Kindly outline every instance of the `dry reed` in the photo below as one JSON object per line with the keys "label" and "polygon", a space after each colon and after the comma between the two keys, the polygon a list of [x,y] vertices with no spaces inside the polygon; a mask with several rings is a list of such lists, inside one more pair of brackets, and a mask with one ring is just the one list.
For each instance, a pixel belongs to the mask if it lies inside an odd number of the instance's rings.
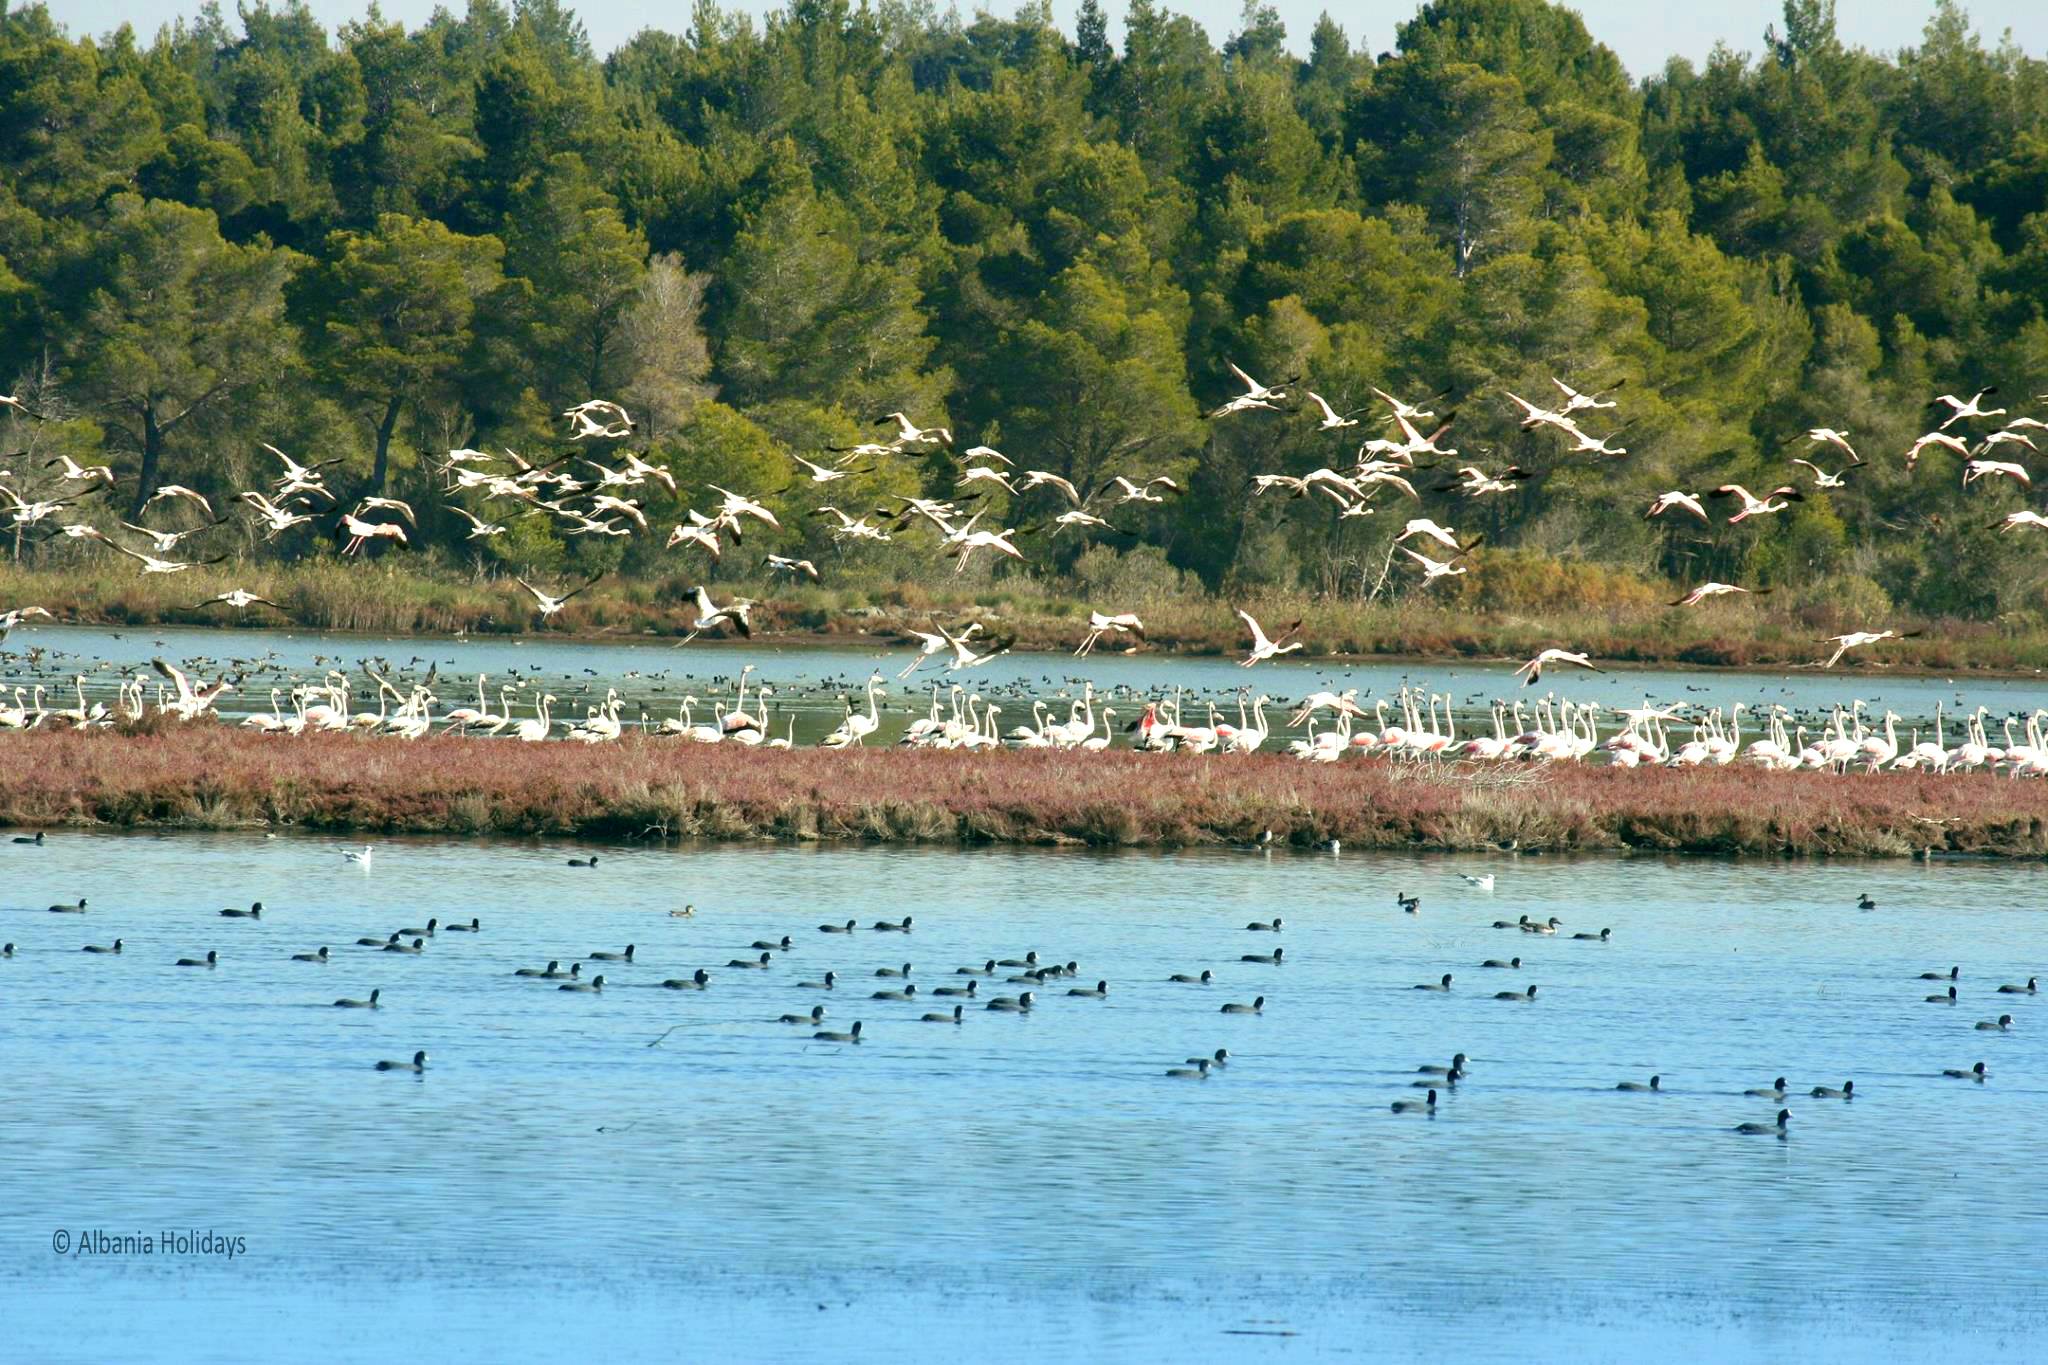
{"label": "dry reed", "polygon": [[2048,785],[1990,775],[1764,773],[1746,769],[1624,770],[1594,767],[1429,768],[1360,761],[1312,766],[1275,753],[1238,758],[1173,754],[1043,752],[941,753],[889,749],[775,752],[632,737],[612,746],[321,735],[285,740],[203,723],[133,733],[46,731],[0,735],[0,822],[19,827],[296,828],[343,834],[407,833],[637,839],[754,839],[1171,847],[1247,844],[1268,828],[1280,842],[1307,847],[1335,838],[1354,849],[1454,850],[1512,846],[1527,851],[1642,849],[1725,854],[1897,856],[1927,850],[2021,858],[2048,856]]}

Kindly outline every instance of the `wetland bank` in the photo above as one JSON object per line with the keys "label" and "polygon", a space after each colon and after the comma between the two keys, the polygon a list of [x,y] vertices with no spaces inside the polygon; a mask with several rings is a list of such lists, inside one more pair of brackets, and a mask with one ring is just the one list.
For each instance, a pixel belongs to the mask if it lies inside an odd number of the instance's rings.
{"label": "wetland bank", "polygon": [[[1501,703],[1509,732],[1527,723],[1516,678],[1498,665],[1268,664],[1247,696],[1244,671],[1221,659],[1005,654],[964,679],[935,669],[878,687],[876,733],[843,750],[817,747],[864,699],[864,679],[901,672],[905,651],[880,644],[827,648],[696,643],[685,654],[658,642],[410,638],[166,627],[145,633],[40,625],[19,631],[0,654],[0,694],[42,686],[49,718],[31,730],[0,730],[0,820],[19,828],[298,829],[349,837],[405,833],[571,837],[608,843],[674,839],[1054,844],[1152,848],[1251,845],[1268,830],[1283,846],[1454,851],[1512,846],[1532,851],[1662,850],[1711,854],[2048,857],[2048,784],[1992,771],[1765,771],[1746,759],[1616,769],[1601,750],[1570,761],[1469,757],[1357,744],[1336,763],[1300,762],[1288,710],[1317,690],[1353,691],[1371,708],[1353,740],[1402,722],[1401,697],[1442,702],[1431,722],[1484,747]],[[1555,700],[1577,706],[1605,748],[1646,698],[1710,724],[1742,707],[1728,746],[1752,749],[1758,716],[1788,715],[1808,737],[1826,727],[1853,692],[1872,722],[1892,711],[1898,745],[1962,737],[1963,717],[1985,708],[1992,739],[2014,741],[2040,694],[2029,679],[1614,670],[1560,679]],[[619,734],[602,744],[526,744],[449,729],[439,714],[461,705],[497,710],[502,685],[517,719],[543,694],[559,697],[555,736],[618,697]],[[898,742],[921,726],[943,743],[964,698],[980,698],[985,732],[1090,711],[1107,748],[913,748]],[[1261,694],[1272,736],[1253,752],[1137,752],[1129,726],[1153,706],[1228,729]],[[206,716],[122,718],[120,686],[166,685],[146,661],[176,659],[196,677],[237,679]],[[248,726],[335,695],[334,669],[349,673],[350,733],[255,733]],[[413,742],[388,733],[399,694],[364,685],[366,668],[406,691],[432,681],[437,722]],[[688,698],[701,722],[745,708],[764,729],[719,744],[659,732]],[[80,696],[110,724],[71,730],[56,713]]]}
{"label": "wetland bank", "polygon": [[1561,765],[1474,769],[1352,760],[1328,767],[1283,756],[1057,752],[764,751],[630,735],[604,748],[436,738],[415,743],[350,735],[260,736],[207,722],[140,733],[47,731],[0,736],[0,821],[22,829],[62,827],[301,830],[339,835],[436,834],[543,836],[619,842],[673,839],[1052,844],[1150,848],[1254,845],[1268,829],[1281,845],[1448,852],[1515,847],[1532,853],[1641,849],[1710,854],[1911,856],[1931,852],[2029,859],[2048,856],[2048,785],[1992,774],[1771,772],[1711,767],[1648,771]]}

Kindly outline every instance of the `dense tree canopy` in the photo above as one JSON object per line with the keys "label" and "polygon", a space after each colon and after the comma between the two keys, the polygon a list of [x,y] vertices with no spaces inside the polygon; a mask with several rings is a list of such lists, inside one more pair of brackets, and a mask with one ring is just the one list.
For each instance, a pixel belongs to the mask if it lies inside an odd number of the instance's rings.
{"label": "dense tree canopy", "polygon": [[[893,408],[1089,486],[1117,473],[1172,474],[1190,491],[1124,528],[1203,582],[1369,593],[1399,515],[1339,520],[1327,506],[1247,498],[1247,475],[1344,463],[1355,446],[1293,413],[1195,420],[1234,390],[1226,358],[1267,377],[1299,374],[1341,412],[1366,407],[1376,387],[1457,408],[1454,444],[1481,463],[1540,470],[1536,483],[1460,514],[1494,546],[1688,582],[1710,577],[1939,612],[2048,614],[2048,556],[1981,530],[2027,494],[2007,481],[1959,489],[1953,460],[1903,461],[1932,394],[1996,385],[2019,413],[2048,385],[2048,62],[1980,38],[1955,0],[1934,2],[1920,47],[1888,55],[1843,46],[1830,0],[1792,0],[1754,47],[1632,78],[1571,9],[1537,0],[1428,0],[1374,58],[1325,15],[1297,58],[1275,13],[1253,1],[1222,42],[1151,0],[1131,0],[1119,51],[1094,0],[1068,38],[1041,0],[967,20],[906,0],[797,0],[761,22],[698,0],[683,34],[648,31],[602,60],[560,0],[473,0],[414,29],[371,15],[330,34],[298,0],[244,0],[231,22],[215,3],[158,34],[71,35],[40,5],[0,14],[0,378],[66,421],[61,439],[120,472],[122,511],[169,481],[232,500],[269,443],[345,465],[344,486],[447,503],[423,459],[456,445],[549,449],[566,405],[616,397],[641,417],[635,444],[681,484],[671,517],[710,481],[819,502],[786,459],[863,438]],[[1872,464],[1848,485],[1752,526],[1649,523],[1641,509],[1663,489],[1787,480],[1810,426],[1847,428]],[[1522,431],[1502,391],[1549,398],[1551,376],[1621,393],[1627,461],[1566,460],[1553,433]],[[663,571],[659,547],[598,548],[526,519],[475,564]],[[879,574],[909,562],[891,547],[832,545],[818,520],[795,514],[765,542]],[[849,502],[952,485],[945,460],[897,458],[863,474]],[[471,563],[460,522],[426,515],[417,550]],[[1078,536],[1013,572],[1070,573],[1088,541]],[[1061,505],[1045,488],[1018,494],[1011,523],[1042,521]],[[333,552],[305,535],[244,548],[284,556]]]}

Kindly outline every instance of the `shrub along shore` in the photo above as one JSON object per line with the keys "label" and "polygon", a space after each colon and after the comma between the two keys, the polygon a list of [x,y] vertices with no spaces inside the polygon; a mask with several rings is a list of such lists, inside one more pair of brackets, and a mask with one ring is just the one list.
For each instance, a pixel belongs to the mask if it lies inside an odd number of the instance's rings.
{"label": "shrub along shore", "polygon": [[275,739],[205,722],[147,733],[48,731],[0,734],[0,822],[21,829],[69,827],[303,830],[339,835],[491,835],[627,842],[691,839],[1050,845],[1155,848],[1249,845],[1267,828],[1281,844],[1311,848],[1335,837],[1348,850],[1462,851],[1512,847],[1528,852],[1619,850],[1784,856],[1965,854],[2017,858],[2048,857],[2048,784],[1981,775],[1766,773],[1748,769],[1625,770],[1575,765],[1466,769],[1356,761],[1323,767],[1274,753],[1243,757],[1071,752],[765,751],[629,737],[614,746],[436,739],[414,743],[336,734]]}
{"label": "shrub along shore", "polygon": [[[1642,666],[1757,668],[1814,666],[1830,652],[1824,636],[1875,624],[1858,618],[1773,607],[1754,600],[1721,601],[1699,609],[1672,609],[1644,594],[1594,610],[1543,602],[1505,608],[1454,596],[1376,604],[1298,595],[1213,596],[1201,591],[1097,593],[1020,578],[956,585],[942,577],[927,583],[892,583],[871,588],[720,581],[715,594],[755,598],[755,626],[764,638],[787,643],[898,641],[907,630],[979,619],[991,637],[1014,637],[1016,650],[1071,651],[1085,633],[1089,609],[1137,612],[1147,625],[1147,651],[1231,656],[1247,646],[1232,607],[1243,605],[1274,630],[1300,616],[1307,657],[1519,661],[1560,642],[1607,662]],[[396,566],[313,561],[299,566],[246,568],[139,577],[123,565],[56,573],[0,566],[0,607],[42,604],[61,622],[128,627],[183,625],[292,628],[390,635],[525,635],[567,639],[678,638],[689,630],[688,577],[603,580],[544,623],[527,593],[510,579],[481,580]],[[1922,634],[1849,655],[1840,668],[1987,676],[2048,670],[2048,631],[2008,622],[1914,621],[1894,616],[1880,624]],[[279,604],[237,612],[206,599],[238,586]]]}

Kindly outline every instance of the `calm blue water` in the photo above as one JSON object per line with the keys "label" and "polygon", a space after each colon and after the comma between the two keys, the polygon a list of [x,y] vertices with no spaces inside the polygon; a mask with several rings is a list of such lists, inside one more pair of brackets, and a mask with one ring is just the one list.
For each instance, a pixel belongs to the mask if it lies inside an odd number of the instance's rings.
{"label": "calm blue water", "polygon": [[[603,852],[598,870],[567,868],[568,848],[426,841],[381,843],[367,872],[314,839],[58,835],[42,849],[0,846],[0,1072],[12,1081],[0,1128],[11,1178],[0,1206],[0,1291],[12,1359],[383,1359],[396,1329],[445,1358],[840,1359],[1028,1351],[1057,1358],[1573,1357],[2032,1358],[2048,1295],[2048,1204],[2036,1157],[2048,1132],[2048,1000],[1991,993],[2048,969],[2048,868],[1983,864],[1831,864],[763,848]],[[910,960],[925,992],[962,964],[1031,951],[1082,967],[1023,1018],[970,1008],[962,1028],[919,1021],[942,1001],[870,1002],[874,969]],[[54,1255],[54,1233],[157,1234],[168,1227],[244,1238],[238,1258]],[[511,971],[632,944],[635,964],[607,963],[603,996],[567,994]],[[1417,1067],[1464,1051],[1473,1071],[1433,1118],[1392,1115]],[[442,934],[416,959],[353,946],[357,937],[476,914],[482,934]],[[1739,1094],[1783,1073],[1800,1092],[1787,1141],[1729,1131],[1777,1107]],[[835,1047],[772,1020],[823,1000],[831,1027],[865,1022],[865,1044]],[[914,933],[826,936],[817,923],[909,914]],[[1236,1060],[1208,1082],[1169,1081],[1164,1068],[1225,1046]],[[1927,1005],[1918,972],[1961,966],[1961,1005]],[[787,932],[798,948],[764,972],[724,966]],[[1486,927],[1523,913],[1566,921],[1558,939]],[[432,1055],[424,1077],[371,1069],[421,1047]],[[655,988],[702,965],[715,977],[703,995]],[[1994,1078],[1981,1086],[1938,1076],[1983,1058]],[[1221,1016],[1219,1004],[1264,994],[1262,1017]],[[1853,1103],[1802,1097],[1854,1077]],[[1657,1071],[1669,1094],[1614,1092]],[[796,988],[831,968],[842,982],[830,995]],[[332,1009],[381,987],[378,1012]],[[215,915],[261,898],[261,923]],[[2004,1011],[2019,1019],[2006,1034],[1971,1027]],[[1523,971],[1480,970],[1481,959],[1520,955]],[[214,948],[217,971],[170,966]],[[1421,894],[1419,916],[1394,910],[1396,891]],[[1237,960],[1283,945],[1284,967]],[[1490,998],[1536,982],[1534,1005]],[[1452,971],[1450,995],[1409,990]],[[1108,1000],[1065,997],[1105,977]],[[1212,987],[1166,984],[1210,966]],[[326,943],[329,966],[287,960]],[[86,895],[85,917],[43,910]],[[1497,873],[1490,896],[1457,873]],[[1281,913],[1280,936],[1242,928]],[[121,936],[121,957],[80,953]],[[1567,939],[1611,925],[1608,945]]]}

